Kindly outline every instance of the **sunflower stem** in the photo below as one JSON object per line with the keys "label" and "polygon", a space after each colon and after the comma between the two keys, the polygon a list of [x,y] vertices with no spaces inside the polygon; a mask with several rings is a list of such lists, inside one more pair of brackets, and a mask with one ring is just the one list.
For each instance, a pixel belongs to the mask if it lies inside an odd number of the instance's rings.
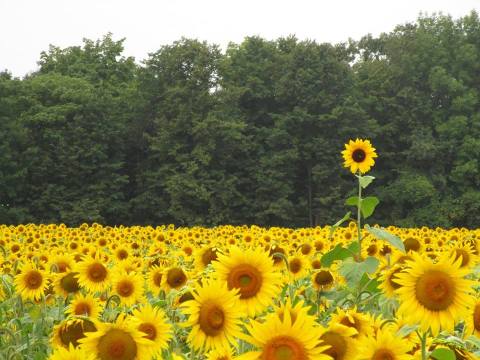
{"label": "sunflower stem", "polygon": [[361,220],[361,207],[362,197],[361,199],[362,194],[362,190],[361,183],[360,178],[361,180],[361,175],[359,172],[358,179],[358,193],[357,214],[357,226],[358,248],[358,261],[361,261],[362,254],[361,249]]}
{"label": "sunflower stem", "polygon": [[417,331],[417,334],[420,340],[421,344],[421,352],[422,360],[428,360],[427,353],[426,345],[427,341],[427,332],[425,332],[422,334],[421,335],[419,331]]}

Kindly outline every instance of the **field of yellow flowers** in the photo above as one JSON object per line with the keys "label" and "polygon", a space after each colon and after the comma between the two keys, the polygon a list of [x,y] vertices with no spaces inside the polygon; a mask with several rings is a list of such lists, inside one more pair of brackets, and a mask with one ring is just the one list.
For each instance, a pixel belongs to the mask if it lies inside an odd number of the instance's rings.
{"label": "field of yellow flowers", "polygon": [[375,150],[368,141],[356,140],[347,144],[343,153],[345,164],[358,180],[358,196],[347,199],[345,204],[357,209],[332,226],[298,229],[239,226],[176,228],[172,225],[152,227],[110,227],[92,223],[73,228],[60,224],[40,225],[0,226],[0,359],[103,360],[197,359],[220,360],[238,359],[265,360],[340,360],[477,359],[480,355],[480,301],[478,297],[480,230],[382,227],[363,225],[378,204],[378,199],[361,195],[375,179],[364,174],[374,165]]}

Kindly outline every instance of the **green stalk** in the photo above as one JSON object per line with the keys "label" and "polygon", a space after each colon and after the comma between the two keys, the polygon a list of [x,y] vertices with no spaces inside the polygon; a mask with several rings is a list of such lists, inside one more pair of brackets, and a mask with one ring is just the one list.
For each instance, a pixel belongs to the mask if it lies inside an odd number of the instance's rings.
{"label": "green stalk", "polygon": [[421,344],[421,352],[422,360],[428,360],[427,353],[426,345],[427,341],[427,332],[425,332],[422,334],[421,335],[419,331],[417,331],[417,334],[420,340]]}
{"label": "green stalk", "polygon": [[357,232],[359,248],[358,251],[358,261],[361,261],[362,254],[361,251],[361,236],[362,238],[361,229],[361,207],[362,197],[361,199],[362,193],[362,189],[361,185],[360,180],[361,175],[359,174],[357,178],[358,178],[358,194],[357,215]]}

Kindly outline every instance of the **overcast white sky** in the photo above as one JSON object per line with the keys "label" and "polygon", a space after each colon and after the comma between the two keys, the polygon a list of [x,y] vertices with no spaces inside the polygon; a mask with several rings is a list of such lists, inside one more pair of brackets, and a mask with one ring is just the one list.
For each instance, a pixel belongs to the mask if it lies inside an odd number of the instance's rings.
{"label": "overcast white sky", "polygon": [[52,44],[62,47],[82,44],[82,38],[97,39],[111,31],[115,39],[126,38],[125,55],[133,56],[139,61],[145,58],[149,52],[157,51],[161,45],[170,43],[184,36],[216,43],[224,47],[231,41],[239,43],[245,36],[256,35],[271,39],[294,34],[301,39],[314,39],[320,42],[335,42],[345,41],[350,37],[356,40],[368,33],[377,34],[392,30],[395,25],[415,20],[420,12],[441,12],[457,17],[465,15],[474,9],[480,11],[480,0],[265,0],[129,0],[0,0],[0,70],[7,69],[19,77],[36,68],[40,52]]}

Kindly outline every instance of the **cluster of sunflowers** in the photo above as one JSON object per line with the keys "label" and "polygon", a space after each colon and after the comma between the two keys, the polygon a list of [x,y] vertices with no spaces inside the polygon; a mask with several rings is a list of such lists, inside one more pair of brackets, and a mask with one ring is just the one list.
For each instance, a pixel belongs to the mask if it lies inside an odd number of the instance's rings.
{"label": "cluster of sunflowers", "polygon": [[[359,218],[343,227],[339,225],[299,229],[234,226],[176,228],[172,225],[153,227],[112,227],[95,224],[71,228],[61,225],[40,225],[0,226],[0,355],[10,359],[91,360],[205,359],[210,360],[290,360],[333,359],[338,360],[477,359],[480,346],[480,302],[477,298],[480,230],[454,229],[359,227],[361,196],[359,196]],[[365,183],[361,177],[373,164],[374,150],[368,142],[359,140],[349,143],[344,153],[346,164]],[[384,241],[381,231],[387,232],[400,243]]]}

